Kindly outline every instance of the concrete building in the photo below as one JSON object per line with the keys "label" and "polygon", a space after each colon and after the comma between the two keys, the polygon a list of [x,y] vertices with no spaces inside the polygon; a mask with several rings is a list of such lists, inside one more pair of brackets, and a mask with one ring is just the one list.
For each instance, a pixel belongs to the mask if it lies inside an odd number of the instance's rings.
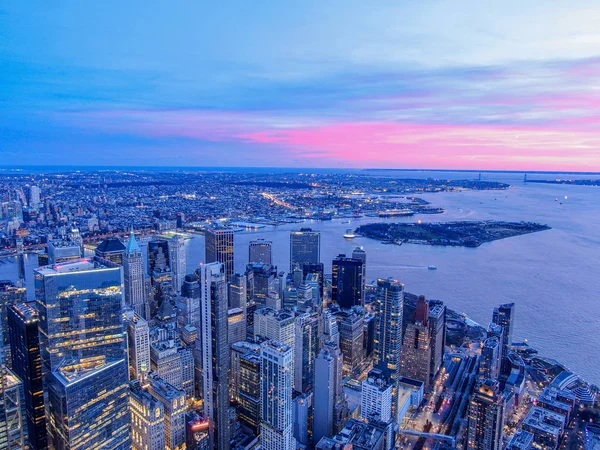
{"label": "concrete building", "polygon": [[277,310],[270,308],[259,308],[254,314],[254,337],[280,342],[294,349],[295,345],[295,318],[292,312],[285,310]]}
{"label": "concrete building", "polygon": [[147,390],[143,388],[139,380],[135,380],[130,383],[130,406],[132,421],[132,448],[135,450],[162,450],[166,449],[165,429],[165,415],[163,403]]}
{"label": "concrete building", "polygon": [[186,400],[185,391],[176,388],[164,380],[156,374],[150,374],[148,378],[148,391],[163,404],[164,410],[164,420],[165,450],[181,450],[185,449],[186,441],[186,422],[185,418],[186,412]]}
{"label": "concrete building", "polygon": [[489,379],[478,384],[469,402],[468,417],[467,444],[467,450],[500,450],[502,446],[502,442],[504,419],[504,399],[499,390],[499,385],[497,381]]}
{"label": "concrete building", "polygon": [[129,359],[130,379],[140,379],[146,376],[151,370],[150,344],[149,327],[148,322],[135,313],[127,322],[128,349],[129,353]]}

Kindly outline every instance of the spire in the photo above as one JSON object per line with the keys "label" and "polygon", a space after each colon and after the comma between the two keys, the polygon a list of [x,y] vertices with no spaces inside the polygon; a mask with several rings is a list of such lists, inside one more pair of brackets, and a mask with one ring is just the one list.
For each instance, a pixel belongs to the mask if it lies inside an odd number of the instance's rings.
{"label": "spire", "polygon": [[135,237],[134,230],[132,224],[130,234],[130,238],[129,240],[126,248],[127,254],[137,253],[141,252],[141,249]]}

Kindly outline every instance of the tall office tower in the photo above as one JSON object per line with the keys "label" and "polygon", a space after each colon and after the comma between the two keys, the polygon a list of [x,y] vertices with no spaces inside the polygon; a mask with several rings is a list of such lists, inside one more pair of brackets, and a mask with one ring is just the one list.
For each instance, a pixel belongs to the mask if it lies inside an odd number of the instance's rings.
{"label": "tall office tower", "polygon": [[405,332],[401,353],[401,366],[400,373],[402,376],[421,381],[424,383],[426,389],[430,382],[431,348],[431,342],[428,324],[421,321],[417,321],[408,325]]}
{"label": "tall office tower", "polygon": [[78,243],[68,240],[53,240],[47,243],[48,260],[49,264],[58,264],[78,259],[83,256],[82,249]]}
{"label": "tall office tower", "polygon": [[501,360],[500,358],[501,346],[499,339],[493,336],[486,339],[483,344],[480,361],[478,377],[482,380],[490,379],[494,380],[498,380]]}
{"label": "tall office tower", "polygon": [[319,351],[319,321],[317,313],[304,313],[295,318],[295,324],[294,368],[294,390],[304,393],[310,392],[313,389],[315,380],[315,359]]}
{"label": "tall office tower", "polygon": [[324,348],[318,355],[315,361],[314,415],[313,436],[314,442],[318,442],[322,437],[331,437],[334,433],[334,415],[336,387],[338,383],[336,369],[336,356],[331,354],[328,349]]}
{"label": "tall office tower", "polygon": [[201,336],[202,348],[201,352],[202,364],[202,389],[204,401],[204,416],[212,419],[210,434],[211,448],[217,450],[224,450],[229,449],[231,435],[228,416],[229,404],[229,379],[228,375],[230,354],[228,338],[228,314],[227,283],[224,263],[213,262],[201,265],[195,272],[198,276],[201,289]]}
{"label": "tall office tower", "polygon": [[11,354],[13,373],[23,381],[24,399],[26,414],[22,421],[27,423],[27,428],[30,445],[35,449],[44,449],[48,447],[46,427],[46,419],[44,407],[43,379],[42,372],[38,330],[39,318],[37,311],[32,303],[19,303],[8,308],[8,325],[10,337]]}
{"label": "tall office tower", "polygon": [[114,263],[119,265],[123,265],[123,261],[126,248],[118,237],[110,237],[103,240],[94,251],[96,256],[110,261]]}
{"label": "tall office tower", "polygon": [[191,350],[180,345],[176,345],[173,340],[163,341],[153,342],[150,347],[150,356],[152,372],[160,376],[163,380],[177,388],[183,390],[188,398],[193,397],[195,390],[194,375],[194,359]]}
{"label": "tall office tower", "polygon": [[210,419],[202,416],[195,411],[191,411],[186,414],[186,450],[210,450],[210,439],[209,437]]}
{"label": "tall office tower", "polygon": [[361,398],[361,415],[363,419],[376,421],[389,422],[392,417],[392,411],[394,384],[380,369],[373,369],[369,374],[367,379],[362,383]]}
{"label": "tall office tower", "polygon": [[376,366],[384,372],[389,372],[390,377],[393,381],[398,378],[400,374],[402,341],[402,328],[404,296],[404,285],[396,280],[388,279],[377,279],[377,301],[376,306],[378,318],[378,323],[376,329],[376,336],[374,352],[375,356]]}
{"label": "tall office tower", "polygon": [[295,343],[295,318],[292,312],[285,310],[276,310],[269,308],[259,308],[254,315],[254,337],[260,337],[264,339],[271,339],[284,344],[294,349]]}
{"label": "tall office tower", "polygon": [[28,194],[28,204],[30,208],[37,209],[41,206],[41,191],[39,187],[35,185],[33,185],[29,187]]}
{"label": "tall office tower", "polygon": [[431,341],[431,354],[430,377],[433,379],[437,374],[442,366],[445,346],[446,324],[446,308],[442,301],[434,300],[430,300],[428,304],[429,306],[429,325]]}
{"label": "tall office tower", "polygon": [[257,239],[259,240],[254,240],[249,243],[249,263],[255,263],[272,264],[272,241],[261,239]]}
{"label": "tall office tower", "polygon": [[123,257],[124,286],[125,294],[125,303],[131,307],[139,316],[147,320],[150,319],[149,305],[146,298],[145,279],[145,271],[142,251],[136,239],[132,229]]}
{"label": "tall office tower", "polygon": [[163,403],[153,395],[142,387],[139,380],[135,380],[130,383],[130,407],[132,418],[132,450],[162,450],[166,449],[165,429],[165,409]]}
{"label": "tall office tower", "polygon": [[504,416],[504,399],[499,390],[499,385],[497,381],[488,379],[478,384],[469,402],[468,417],[467,446],[467,450],[500,450],[502,445],[503,422]]}
{"label": "tall office tower", "polygon": [[201,319],[200,300],[201,294],[197,276],[194,274],[189,274],[184,277],[184,281],[182,285],[181,294],[176,301],[178,309],[178,328],[183,329],[187,324],[199,330],[201,326]]}
{"label": "tall office tower", "polygon": [[268,264],[254,263],[252,264],[247,264],[246,269],[247,286],[248,298],[252,298],[260,304],[265,305],[266,303],[266,298],[272,295],[272,292],[278,292],[278,280],[277,267]]}
{"label": "tall office tower", "polygon": [[312,275],[312,280],[318,282],[319,295],[317,296],[321,299],[323,299],[324,293],[324,285],[325,281],[324,268],[324,263],[306,263],[301,266],[301,279],[294,285],[298,286],[304,281],[306,281],[309,276]]}
{"label": "tall office tower", "polygon": [[205,263],[219,262],[224,264],[225,270],[226,281],[229,282],[234,272],[234,233],[233,229],[229,229],[207,228],[205,236]]}
{"label": "tall office tower", "polygon": [[17,267],[17,287],[26,287],[26,276],[25,261],[25,257],[23,245],[23,239],[17,237],[16,241],[17,253],[16,257]]}
{"label": "tall office tower", "polygon": [[344,308],[349,308],[359,305],[363,306],[363,263],[360,259],[347,258],[344,254],[340,254],[332,261],[332,301]]}
{"label": "tall office tower", "polygon": [[293,432],[293,436],[297,443],[306,446],[310,443],[309,430],[310,415],[309,411],[313,400],[313,393],[300,393],[294,390],[292,397],[292,412]]}
{"label": "tall office tower", "polygon": [[242,424],[250,428],[254,434],[258,434],[260,424],[261,392],[261,358],[260,353],[250,352],[242,356],[240,360],[240,377],[239,398],[240,402],[239,417]]}
{"label": "tall office tower", "polygon": [[27,428],[25,404],[24,400],[24,389],[22,381],[9,369],[5,365],[3,356],[0,357],[0,442],[3,449],[16,450],[24,449],[28,443],[27,433],[26,432]]}
{"label": "tall office tower", "polygon": [[39,335],[44,379],[46,414],[51,445],[58,449],[107,448],[127,448],[131,446],[130,435],[129,393],[125,330],[122,315],[123,292],[121,267],[108,261],[95,258],[86,258],[60,265],[41,267],[34,271],[37,306],[40,317]]}
{"label": "tall office tower", "polygon": [[186,399],[184,391],[176,388],[164,380],[156,374],[151,373],[148,378],[148,391],[164,405],[164,418],[165,450],[177,450],[185,448],[186,438]]}
{"label": "tall office tower", "polygon": [[354,248],[352,254],[352,258],[362,261],[362,285],[361,290],[362,296],[361,301],[364,306],[366,292],[365,288],[367,281],[366,266],[367,268],[367,254],[362,246],[358,246]]}
{"label": "tall office tower", "polygon": [[8,308],[15,304],[21,303],[26,301],[26,291],[25,287],[18,287],[8,280],[0,280],[0,334],[1,338],[0,357],[2,357],[5,364],[10,368],[12,363],[11,357],[10,332],[8,324]]}
{"label": "tall office tower", "polygon": [[296,444],[293,436],[292,407],[293,349],[285,344],[271,340],[261,344],[261,448],[265,450],[294,450]]}
{"label": "tall office tower", "polygon": [[151,369],[150,344],[149,326],[147,321],[135,313],[127,322],[128,349],[129,353],[129,371],[131,380],[144,378]]}
{"label": "tall office tower", "polygon": [[180,235],[176,234],[169,242],[169,247],[171,254],[173,277],[173,282],[175,290],[179,293],[181,290],[186,274],[186,260],[185,239]]}
{"label": "tall office tower", "polygon": [[337,433],[342,429],[348,418],[348,403],[343,388],[343,356],[337,343],[333,341],[326,341],[323,345],[321,351],[326,351],[333,359],[334,380],[332,396],[334,400],[333,433]]}
{"label": "tall office tower", "polygon": [[511,371],[512,365],[508,357],[509,353],[511,352],[512,338],[514,326],[515,304],[513,303],[509,303],[507,304],[503,304],[494,309],[493,316],[493,323],[501,326],[503,331],[501,343],[501,375],[507,377]]}
{"label": "tall office tower", "polygon": [[254,353],[259,354],[260,350],[260,346],[255,343],[247,341],[235,341],[230,344],[231,345],[230,368],[229,372],[230,378],[230,399],[235,402],[239,402],[241,378],[241,358],[249,353]]}
{"label": "tall office tower", "polygon": [[364,332],[364,316],[355,311],[342,310],[337,314],[338,320],[340,349],[343,355],[344,367],[343,371],[345,377],[353,376],[357,374],[364,359],[364,350],[363,346]]}
{"label": "tall office tower", "polygon": [[241,308],[244,312],[245,316],[247,305],[247,288],[247,279],[245,275],[237,273],[231,276],[231,280],[229,283],[228,288],[229,308]]}
{"label": "tall office tower", "polygon": [[244,311],[240,308],[233,308],[228,310],[228,341],[230,344],[237,342],[244,341],[246,338],[247,328],[246,323],[246,319],[244,315]]}
{"label": "tall office tower", "polygon": [[301,228],[300,231],[292,231],[290,234],[290,272],[292,272],[294,265],[299,264],[301,268],[305,264],[316,264],[320,263],[320,232],[314,231],[310,228]]}

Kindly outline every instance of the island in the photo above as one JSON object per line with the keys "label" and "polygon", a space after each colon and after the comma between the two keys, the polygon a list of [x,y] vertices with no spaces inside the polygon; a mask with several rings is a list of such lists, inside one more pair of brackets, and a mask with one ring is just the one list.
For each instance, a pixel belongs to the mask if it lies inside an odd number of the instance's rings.
{"label": "island", "polygon": [[515,236],[547,230],[551,228],[547,225],[529,222],[481,221],[457,221],[442,223],[372,223],[363,225],[356,229],[356,234],[383,242],[383,243],[400,245],[404,243],[451,246],[477,247],[484,243]]}

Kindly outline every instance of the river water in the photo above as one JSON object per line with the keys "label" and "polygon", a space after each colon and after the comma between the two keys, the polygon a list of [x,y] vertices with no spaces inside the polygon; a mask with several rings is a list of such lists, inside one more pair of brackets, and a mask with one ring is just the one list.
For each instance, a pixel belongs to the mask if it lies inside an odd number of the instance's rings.
{"label": "river water", "polygon": [[[387,245],[362,237],[349,241],[343,237],[344,230],[363,224],[385,219],[361,218],[345,223],[348,219],[305,223],[322,233],[322,260],[330,274],[332,258],[340,253],[350,254],[356,245],[362,245],[368,254],[367,273],[369,281],[381,277],[393,277],[405,283],[406,291],[445,301],[450,308],[466,313],[474,320],[485,326],[491,319],[494,306],[508,302],[516,302],[515,340],[527,339],[541,354],[558,360],[590,382],[600,383],[600,227],[600,188],[560,185],[523,183],[523,174],[483,174],[483,178],[512,183],[507,191],[468,191],[457,193],[422,194],[423,198],[446,209],[445,214],[417,216],[395,220],[410,221],[488,220],[533,221],[551,225],[550,230],[484,244],[477,248],[447,247],[406,244],[401,246]],[[289,265],[289,231],[301,225],[294,224],[235,234],[236,270],[242,271],[248,258],[248,242],[257,238],[273,240],[274,263],[286,272]],[[186,242],[188,272],[204,260],[204,237],[198,236]],[[424,172],[390,174],[407,178],[427,176],[461,178],[473,178],[477,174],[447,174]],[[0,267],[0,279],[15,278],[16,268],[13,260],[4,259]],[[28,255],[27,266],[29,276],[35,264],[36,257]],[[30,298],[33,293],[30,275],[28,282]],[[555,178],[555,175],[538,175],[537,178]],[[438,270],[427,270],[428,265],[436,265]]]}

